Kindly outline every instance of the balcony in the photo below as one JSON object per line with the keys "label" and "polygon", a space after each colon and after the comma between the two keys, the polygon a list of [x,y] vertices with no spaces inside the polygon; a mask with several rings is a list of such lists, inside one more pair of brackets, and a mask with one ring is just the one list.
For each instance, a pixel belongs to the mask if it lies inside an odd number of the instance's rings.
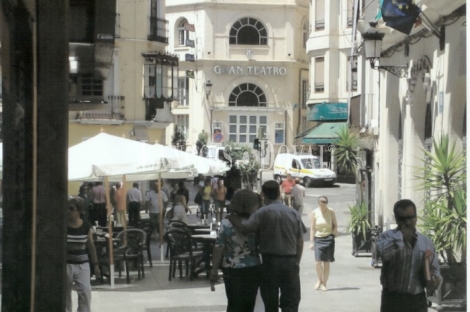
{"label": "balcony", "polygon": [[155,17],[150,17],[150,33],[148,36],[148,40],[151,41],[155,41],[163,43],[168,44],[168,37],[169,33],[168,26],[168,20],[163,19]]}
{"label": "balcony", "polygon": [[111,95],[107,97],[107,103],[100,106],[104,108],[97,110],[81,111],[77,113],[77,118],[81,123],[86,124],[122,124],[125,120],[124,116],[125,108],[125,97],[118,95]]}

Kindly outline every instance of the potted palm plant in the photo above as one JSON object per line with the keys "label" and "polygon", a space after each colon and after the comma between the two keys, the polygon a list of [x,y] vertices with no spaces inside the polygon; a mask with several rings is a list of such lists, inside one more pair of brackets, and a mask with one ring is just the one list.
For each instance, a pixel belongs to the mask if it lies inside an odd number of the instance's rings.
{"label": "potted palm plant", "polygon": [[424,233],[431,238],[441,259],[441,274],[443,278],[443,282],[441,286],[429,300],[439,304],[452,303],[459,301],[466,302],[466,255],[467,221],[466,212],[467,208],[466,201],[466,158],[462,151],[458,150],[455,142],[451,143],[447,135],[443,135],[438,139],[433,140],[433,147],[431,151],[424,150],[424,166],[418,170],[417,176],[422,182],[421,187],[425,193],[424,212],[421,218],[422,223],[420,226]]}
{"label": "potted palm plant", "polygon": [[338,132],[337,131],[338,138],[335,143],[334,155],[336,156],[336,162],[338,174],[338,181],[343,180],[345,181],[352,177],[354,183],[356,170],[358,166],[360,145],[359,144],[359,136],[355,133],[351,131],[349,127],[345,126],[340,128]]}
{"label": "potted palm plant", "polygon": [[365,201],[352,206],[348,206],[351,214],[351,218],[346,228],[346,232],[352,234],[353,242],[352,255],[357,257],[361,253],[369,253],[371,250],[371,235],[370,214],[368,210],[368,205]]}

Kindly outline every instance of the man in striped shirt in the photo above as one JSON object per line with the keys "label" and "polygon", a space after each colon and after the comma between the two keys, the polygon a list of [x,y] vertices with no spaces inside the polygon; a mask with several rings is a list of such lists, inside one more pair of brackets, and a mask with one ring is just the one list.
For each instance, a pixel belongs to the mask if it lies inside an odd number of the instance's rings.
{"label": "man in striped shirt", "polygon": [[[394,208],[394,213],[396,221],[398,225],[396,229],[386,231],[380,235],[377,244],[377,248],[382,257],[383,263],[381,274],[381,283],[383,287],[381,307],[381,312],[427,312],[427,303],[425,290],[430,291],[438,287],[441,281],[438,257],[433,244],[429,238],[416,231],[417,214],[415,204],[410,200],[404,199],[395,203]],[[429,270],[432,277],[428,281],[425,276],[425,258],[426,251],[429,255]]]}

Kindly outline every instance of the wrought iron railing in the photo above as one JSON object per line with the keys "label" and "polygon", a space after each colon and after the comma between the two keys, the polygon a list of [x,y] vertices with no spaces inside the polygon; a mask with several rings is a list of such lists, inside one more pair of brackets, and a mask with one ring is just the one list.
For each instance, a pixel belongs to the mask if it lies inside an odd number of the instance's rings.
{"label": "wrought iron railing", "polygon": [[125,97],[118,95],[111,95],[106,98],[108,103],[103,105],[107,108],[100,110],[81,111],[78,117],[81,119],[97,119],[116,120],[120,120],[124,119],[125,105]]}

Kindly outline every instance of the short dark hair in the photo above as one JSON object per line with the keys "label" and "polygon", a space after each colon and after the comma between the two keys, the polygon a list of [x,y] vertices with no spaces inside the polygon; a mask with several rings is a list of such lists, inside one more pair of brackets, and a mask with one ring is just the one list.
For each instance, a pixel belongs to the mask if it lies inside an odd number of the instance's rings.
{"label": "short dark hair", "polygon": [[275,200],[279,198],[280,194],[279,183],[274,180],[269,180],[262,185],[262,192],[267,199],[271,200]]}
{"label": "short dark hair", "polygon": [[417,213],[416,204],[415,206],[414,202],[408,199],[404,199],[397,201],[394,205],[393,211],[396,219],[398,210],[404,210],[411,206],[412,207],[413,207],[415,215]]}
{"label": "short dark hair", "polygon": [[134,187],[138,188],[139,184],[138,182],[134,182],[133,184],[133,188]]}
{"label": "short dark hair", "polygon": [[70,196],[68,202],[69,206],[72,205],[79,211],[80,215],[84,215],[85,211],[84,201],[82,198],[75,196]]}
{"label": "short dark hair", "polygon": [[236,192],[233,196],[231,200],[227,211],[231,212],[236,213],[243,217],[249,217],[254,211],[254,206],[260,207],[262,202],[259,194],[247,189],[243,189]]}

